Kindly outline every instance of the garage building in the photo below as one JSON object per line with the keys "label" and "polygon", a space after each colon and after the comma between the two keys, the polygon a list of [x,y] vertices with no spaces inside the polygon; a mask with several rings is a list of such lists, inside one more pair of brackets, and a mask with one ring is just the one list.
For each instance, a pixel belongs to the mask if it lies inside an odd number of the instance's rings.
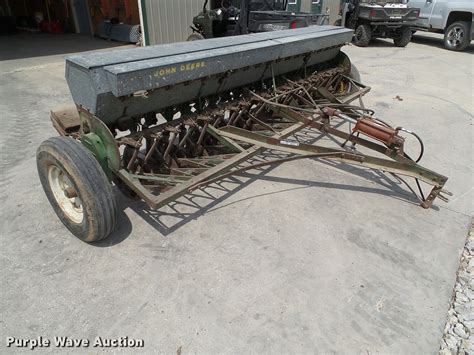
{"label": "garage building", "polygon": [[[150,45],[175,42],[185,40],[191,32],[192,18],[202,11],[205,0],[53,0],[0,0],[0,35],[14,35],[18,33],[49,33],[59,36],[64,33],[72,33],[99,37],[103,39],[127,43],[135,43],[141,39],[145,45]],[[330,24],[337,15],[339,0],[288,0],[288,10],[298,12],[329,13],[331,17]],[[216,6],[220,0],[212,0],[208,2],[207,8]]]}

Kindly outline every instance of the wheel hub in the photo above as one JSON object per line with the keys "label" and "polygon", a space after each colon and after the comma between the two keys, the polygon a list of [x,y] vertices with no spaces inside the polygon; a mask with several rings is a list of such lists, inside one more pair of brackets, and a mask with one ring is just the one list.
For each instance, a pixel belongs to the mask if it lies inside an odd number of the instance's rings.
{"label": "wheel hub", "polygon": [[448,34],[448,43],[453,46],[455,47],[460,45],[464,37],[464,33],[461,27],[453,27]]}
{"label": "wheel hub", "polygon": [[61,209],[66,215],[71,220],[75,223],[80,223],[83,221],[84,215],[82,202],[74,186],[69,177],[62,169],[55,165],[50,165],[48,169],[48,178],[51,189],[56,200]]}

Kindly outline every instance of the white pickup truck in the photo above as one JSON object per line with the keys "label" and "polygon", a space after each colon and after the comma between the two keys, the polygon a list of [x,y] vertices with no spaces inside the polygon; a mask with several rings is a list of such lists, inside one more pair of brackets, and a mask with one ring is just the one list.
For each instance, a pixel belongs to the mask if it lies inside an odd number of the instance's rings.
{"label": "white pickup truck", "polygon": [[473,22],[474,16],[474,0],[409,0],[410,7],[420,8],[420,13],[419,18],[415,23],[412,31],[421,30],[440,33],[444,33],[444,47],[450,50],[461,51],[467,48],[474,37],[474,26]]}

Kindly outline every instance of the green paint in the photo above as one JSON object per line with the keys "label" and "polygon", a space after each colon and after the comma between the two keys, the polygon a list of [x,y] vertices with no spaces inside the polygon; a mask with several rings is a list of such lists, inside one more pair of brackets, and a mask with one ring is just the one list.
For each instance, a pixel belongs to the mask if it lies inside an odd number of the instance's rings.
{"label": "green paint", "polygon": [[141,7],[142,13],[142,22],[143,20],[142,26],[144,33],[142,34],[143,36],[143,45],[145,46],[150,45],[149,34],[148,27],[148,23],[146,5],[146,1],[144,0],[140,0]]}
{"label": "green paint", "polygon": [[293,4],[288,3],[287,7],[287,11],[296,12],[300,12],[301,10],[301,0],[296,0],[296,2],[297,3]]}
{"label": "green paint", "polygon": [[108,177],[111,177],[111,171],[108,164],[107,151],[102,141],[98,135],[94,133],[87,133],[81,137],[81,141],[84,146],[92,153],[97,160]]}
{"label": "green paint", "polygon": [[85,147],[91,151],[96,158],[106,174],[110,178],[112,177],[112,173],[116,173],[120,168],[121,162],[120,153],[115,138],[105,124],[101,120],[81,109],[79,112],[81,123],[80,138]]}
{"label": "green paint", "polygon": [[322,13],[322,10],[323,0],[319,0],[319,1],[312,0],[311,5],[311,13],[320,14]]}

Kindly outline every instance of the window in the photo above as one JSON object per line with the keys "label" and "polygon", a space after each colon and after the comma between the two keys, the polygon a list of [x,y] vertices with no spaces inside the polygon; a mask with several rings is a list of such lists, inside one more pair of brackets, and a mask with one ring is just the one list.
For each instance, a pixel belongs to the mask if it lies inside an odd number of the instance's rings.
{"label": "window", "polygon": [[312,0],[312,4],[319,4],[320,2],[320,0]]}
{"label": "window", "polygon": [[290,5],[296,4],[297,2],[297,0],[289,0],[288,3]]}

